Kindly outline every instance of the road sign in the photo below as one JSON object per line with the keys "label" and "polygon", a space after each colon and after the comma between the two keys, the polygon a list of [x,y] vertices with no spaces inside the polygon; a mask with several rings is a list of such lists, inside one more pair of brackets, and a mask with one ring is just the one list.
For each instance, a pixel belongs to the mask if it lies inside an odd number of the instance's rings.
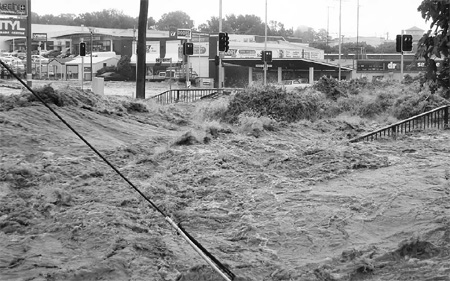
{"label": "road sign", "polygon": [[171,62],[171,58],[156,58],[156,62],[158,63],[163,62]]}
{"label": "road sign", "polygon": [[[255,67],[264,67],[264,64],[256,64]],[[267,64],[267,67],[272,67],[272,64]]]}

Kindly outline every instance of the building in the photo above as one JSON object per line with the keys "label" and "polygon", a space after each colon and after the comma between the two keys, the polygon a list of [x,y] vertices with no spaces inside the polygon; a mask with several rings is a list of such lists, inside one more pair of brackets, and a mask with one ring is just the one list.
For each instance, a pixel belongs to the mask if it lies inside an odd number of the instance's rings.
{"label": "building", "polygon": [[[275,82],[287,79],[299,79],[314,80],[323,75],[337,77],[339,68],[336,64],[325,62],[323,51],[298,42],[290,42],[281,37],[268,37],[268,41],[265,45],[263,36],[230,34],[230,50],[223,54],[223,64],[225,76],[225,86],[244,86],[261,80],[261,52],[267,44],[267,50],[272,51],[274,60],[268,70],[268,77]],[[164,71],[169,67],[183,69],[189,68],[203,78],[213,78],[217,85],[219,71],[216,62],[218,35],[213,34],[190,32],[189,39],[170,36],[169,31],[147,30],[146,47],[146,74],[154,74]],[[87,53],[94,52],[113,52],[119,56],[126,55],[130,57],[132,67],[136,67],[136,61],[137,29],[117,29],[93,28],[82,26],[68,26],[32,24],[32,33],[38,35],[33,42],[31,51],[48,50],[57,50],[78,55],[80,42],[85,42]],[[50,68],[40,67],[41,73],[45,68],[47,74],[57,72],[61,78],[69,79],[77,74],[78,79],[82,78],[81,69],[88,77],[104,64],[111,65],[116,60],[114,54],[109,61],[93,58],[93,66],[81,66],[81,59],[59,63],[54,62]],[[6,39],[0,42],[1,48],[10,51],[24,50],[26,43],[25,37],[2,37]],[[187,40],[194,43],[194,52],[186,62],[182,52],[182,43]],[[341,66],[342,76],[347,79],[351,78],[352,69]],[[90,61],[89,55],[84,61]]]}

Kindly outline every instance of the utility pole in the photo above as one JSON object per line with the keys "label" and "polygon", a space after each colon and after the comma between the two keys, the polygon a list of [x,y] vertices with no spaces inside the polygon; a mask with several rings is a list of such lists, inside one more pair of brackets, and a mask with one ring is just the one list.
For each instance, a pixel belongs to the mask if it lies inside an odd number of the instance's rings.
{"label": "utility pole", "polygon": [[404,81],[403,80],[404,67],[403,69],[404,62],[404,57],[403,44],[403,40],[404,30],[402,30],[401,35],[401,64],[400,69],[401,67],[401,74],[400,81]]}
{"label": "utility pole", "polygon": [[341,14],[342,0],[340,0],[339,5],[339,52],[338,57],[339,55],[338,62],[339,71],[338,74],[338,79],[340,82],[341,78],[341,46],[342,42],[341,31]]}
{"label": "utility pole", "polygon": [[148,5],[148,0],[141,0],[140,5],[140,9],[138,27],[138,33],[137,54],[136,69],[137,67],[136,88],[136,98],[141,99],[145,99],[145,86],[146,64],[146,31],[147,27]]}
{"label": "utility pole", "polygon": [[32,19],[31,4],[31,0],[27,0],[27,19],[26,40],[26,58],[27,62],[26,69],[26,73],[27,85],[32,88],[32,63],[31,58],[32,38],[32,29],[31,31],[32,23],[31,25]]}
{"label": "utility pole", "polygon": [[359,41],[359,10],[360,6],[359,4],[359,0],[357,0],[357,38],[356,42],[357,60],[359,57],[358,53]]}
{"label": "utility pole", "polygon": [[[267,0],[265,0],[265,39],[264,50],[264,54],[266,53],[267,49]],[[268,85],[267,84],[267,63],[265,58],[264,60],[264,86]]]}

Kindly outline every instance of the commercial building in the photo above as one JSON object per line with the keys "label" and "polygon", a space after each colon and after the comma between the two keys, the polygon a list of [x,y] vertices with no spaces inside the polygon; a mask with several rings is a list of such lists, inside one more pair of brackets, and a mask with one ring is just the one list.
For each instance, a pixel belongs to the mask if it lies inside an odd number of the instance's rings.
{"label": "commercial building", "polygon": [[[264,37],[252,35],[244,35],[230,34],[230,50],[223,55],[223,62],[225,86],[243,86],[257,82],[262,81],[262,73],[260,52],[265,49],[272,51],[273,60],[268,70],[269,81],[276,82],[287,79],[317,80],[322,75],[338,77],[339,67],[335,64],[326,62],[322,50],[312,48],[305,44],[286,41],[281,37],[269,37],[268,42],[264,44]],[[93,28],[82,26],[69,26],[32,24],[32,34],[39,34],[41,37],[33,41],[32,51],[43,50],[57,50],[78,55],[80,42],[85,42],[87,52],[113,52],[120,56],[126,55],[130,57],[132,67],[136,66],[136,44],[137,29],[117,29]],[[147,39],[146,58],[147,74],[154,74],[165,70],[171,66],[177,68],[184,69],[186,65],[200,77],[213,78],[217,86],[219,70],[215,58],[217,54],[217,34],[198,33],[192,32],[188,40],[194,43],[194,54],[189,57],[188,61],[183,61],[182,44],[186,39],[170,36],[169,31],[147,30]],[[26,44],[26,40],[23,36],[17,37],[0,37],[0,49],[10,51],[24,51]],[[78,63],[68,61],[63,63],[74,70],[62,66],[62,77],[68,78],[69,71],[73,74]],[[342,77],[346,79],[352,78],[352,69],[347,67],[341,67]],[[87,73],[94,71],[105,62],[98,62],[94,58],[96,67],[90,68],[90,59],[86,59]]]}

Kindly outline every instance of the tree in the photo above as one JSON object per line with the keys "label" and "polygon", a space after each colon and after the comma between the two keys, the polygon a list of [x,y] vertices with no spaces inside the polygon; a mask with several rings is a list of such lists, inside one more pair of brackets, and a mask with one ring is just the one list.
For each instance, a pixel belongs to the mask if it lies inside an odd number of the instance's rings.
{"label": "tree", "polygon": [[316,33],[314,29],[310,27],[304,26],[300,26],[293,32],[294,37],[301,38],[303,42],[305,42],[309,43],[314,42],[314,40],[316,37]]}
{"label": "tree", "polygon": [[280,22],[274,21],[270,21],[268,27],[268,35],[274,36],[278,36],[289,37],[293,36],[293,28],[286,30],[284,24]]}
{"label": "tree", "polygon": [[191,20],[189,15],[184,12],[180,11],[173,11],[175,12],[171,12],[163,14],[161,18],[156,24],[157,29],[167,31],[171,29],[172,28],[185,28],[189,29],[193,28],[193,20]]}
{"label": "tree", "polygon": [[[207,20],[207,23],[204,23],[198,26],[198,30],[202,32],[217,33],[219,32],[219,19],[220,18],[212,16],[210,20]],[[233,31],[230,26],[230,25],[226,18],[225,20],[222,21],[222,31],[232,33]]]}
{"label": "tree", "polygon": [[105,9],[99,12],[84,13],[77,16],[74,21],[77,25],[81,25],[94,27],[113,28],[117,28],[121,29],[132,28],[137,25],[137,18],[133,18],[124,14],[123,12],[115,9]]}
{"label": "tree", "polygon": [[431,82],[430,89],[433,93],[439,88],[443,88],[443,94],[446,98],[450,98],[449,64],[450,39],[448,33],[450,14],[450,0],[424,0],[418,8],[426,22],[431,20],[430,29],[419,41],[416,56],[425,58],[427,67],[427,73],[426,78]]}
{"label": "tree", "polygon": [[379,45],[375,48],[375,53],[396,53],[396,42],[385,42]]}
{"label": "tree", "polygon": [[117,67],[117,73],[118,73],[124,76],[128,79],[130,79],[133,75],[133,73],[130,62],[130,58],[126,55],[123,55],[118,62]]}
{"label": "tree", "polygon": [[152,18],[154,17],[149,17],[147,20],[147,28],[150,29],[154,29],[156,25],[156,23],[155,19]]}

